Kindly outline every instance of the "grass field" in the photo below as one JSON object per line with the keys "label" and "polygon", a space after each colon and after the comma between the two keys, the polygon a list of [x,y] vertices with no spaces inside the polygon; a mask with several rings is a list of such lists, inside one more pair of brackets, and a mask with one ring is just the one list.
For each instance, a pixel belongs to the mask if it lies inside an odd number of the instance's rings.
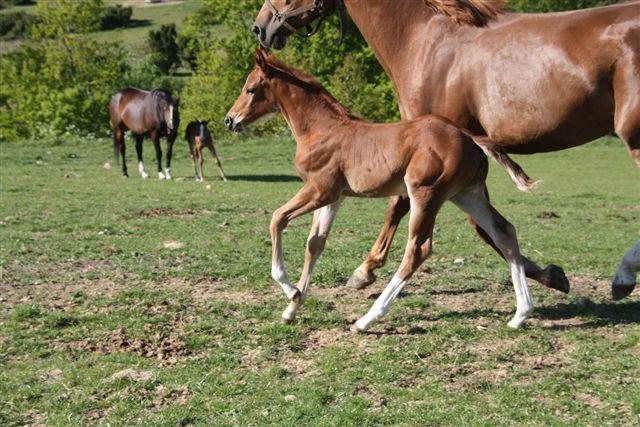
{"label": "grass field", "polygon": [[[361,292],[342,285],[366,255],[382,223],[386,200],[348,200],[339,214],[311,286],[309,300],[293,325],[279,323],[286,301],[270,277],[269,215],[300,188],[291,162],[295,148],[288,138],[219,143],[218,148],[230,182],[221,182],[212,161],[205,163],[206,183],[194,183],[185,141],[178,141],[173,167],[174,181],[143,180],[135,173],[134,150],[128,139],[130,180],[120,180],[118,168],[104,169],[112,154],[110,140],[65,141],[62,145],[1,144],[0,263],[0,425],[190,425],[444,425],[640,425],[640,303],[638,291],[625,301],[611,302],[609,281],[622,255],[640,236],[640,174],[620,142],[613,138],[559,153],[517,158],[530,175],[543,180],[540,195],[520,194],[502,171],[493,164],[489,184],[494,204],[516,225],[523,252],[542,263],[556,262],[565,268],[573,285],[569,296],[531,284],[536,311],[524,330],[512,331],[505,326],[516,307],[506,265],[472,234],[464,216],[449,203],[439,214],[433,256],[413,278],[388,315],[367,334],[353,334],[348,327],[367,310],[400,261],[406,235],[404,221],[389,260],[375,285]],[[285,257],[292,279],[299,275],[310,216],[294,222],[285,235]],[[154,170],[151,146],[146,142],[147,170]]]}

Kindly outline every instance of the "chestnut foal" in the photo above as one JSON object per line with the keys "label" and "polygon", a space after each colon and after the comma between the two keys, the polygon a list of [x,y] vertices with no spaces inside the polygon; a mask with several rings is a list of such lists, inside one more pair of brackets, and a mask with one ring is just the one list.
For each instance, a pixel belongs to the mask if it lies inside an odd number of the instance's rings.
{"label": "chestnut foal", "polygon": [[[333,221],[344,197],[386,197],[394,195],[408,195],[411,204],[408,241],[402,263],[393,278],[365,316],[356,322],[355,330],[366,331],[373,322],[385,315],[407,281],[431,252],[433,227],[438,210],[448,199],[474,218],[490,235],[509,263],[517,301],[516,314],[507,325],[517,329],[533,311],[533,305],[526,282],[522,257],[520,253],[514,227],[492,207],[485,192],[485,182],[488,170],[487,154],[503,166],[520,189],[525,190],[535,184],[501,149],[486,138],[472,136],[445,119],[433,116],[424,116],[411,121],[386,124],[372,124],[353,116],[311,77],[287,66],[272,56],[256,51],[256,68],[249,75],[241,93],[225,120],[230,130],[238,131],[268,113],[281,112],[289,125],[297,143],[295,165],[305,184],[295,197],[274,212],[270,227],[272,242],[272,277],[279,283],[290,302],[282,317],[285,322],[291,322],[305,300],[312,270],[323,249]],[[284,267],[282,237],[283,229],[295,218],[312,211],[314,215],[301,278],[296,289],[290,282]]]}

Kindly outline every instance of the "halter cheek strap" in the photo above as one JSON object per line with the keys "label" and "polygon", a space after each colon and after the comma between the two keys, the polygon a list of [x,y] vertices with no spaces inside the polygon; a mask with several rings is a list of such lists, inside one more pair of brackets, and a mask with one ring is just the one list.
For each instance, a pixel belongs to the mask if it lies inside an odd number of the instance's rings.
{"label": "halter cheek strap", "polygon": [[[324,20],[328,15],[322,13],[325,11],[324,0],[316,0],[312,3],[294,10],[283,12],[277,10],[270,0],[266,0],[266,4],[272,13],[272,22],[277,28],[284,27],[294,34],[305,37],[310,37],[318,32]],[[320,14],[316,26],[312,27],[310,23],[305,26],[306,33],[291,25],[287,20],[293,17],[301,15],[308,12],[317,12]],[[340,38],[334,43],[336,46],[340,45],[346,33],[348,22],[344,0],[335,0],[335,8],[338,12],[340,17]]]}

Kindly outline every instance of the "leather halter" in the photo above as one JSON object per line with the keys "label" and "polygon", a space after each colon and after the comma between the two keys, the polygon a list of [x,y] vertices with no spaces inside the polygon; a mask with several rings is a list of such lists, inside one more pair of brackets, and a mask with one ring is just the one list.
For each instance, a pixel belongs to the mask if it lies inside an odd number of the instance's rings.
{"label": "leather halter", "polygon": [[[305,6],[285,12],[281,12],[277,10],[270,0],[266,0],[266,3],[272,13],[271,23],[277,27],[276,32],[279,28],[284,27],[294,34],[304,37],[310,37],[318,32],[324,20],[330,14],[325,14],[326,9],[324,4],[324,0],[314,0],[314,2]],[[319,16],[317,24],[314,27],[309,23],[305,25],[306,33],[293,26],[286,20],[301,15],[308,12],[317,12]],[[340,16],[340,38],[334,43],[337,47],[341,43],[346,33],[346,29],[348,22],[346,14],[346,9],[344,4],[344,0],[335,0],[335,10],[337,10]]]}

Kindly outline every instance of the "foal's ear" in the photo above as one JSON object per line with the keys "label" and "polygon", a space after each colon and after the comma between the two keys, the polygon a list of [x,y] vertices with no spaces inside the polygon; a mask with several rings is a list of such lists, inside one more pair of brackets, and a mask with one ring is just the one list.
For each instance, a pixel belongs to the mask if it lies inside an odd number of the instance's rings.
{"label": "foal's ear", "polygon": [[268,70],[268,66],[267,62],[266,53],[260,48],[255,51],[254,59],[255,58],[256,65],[265,72]]}

